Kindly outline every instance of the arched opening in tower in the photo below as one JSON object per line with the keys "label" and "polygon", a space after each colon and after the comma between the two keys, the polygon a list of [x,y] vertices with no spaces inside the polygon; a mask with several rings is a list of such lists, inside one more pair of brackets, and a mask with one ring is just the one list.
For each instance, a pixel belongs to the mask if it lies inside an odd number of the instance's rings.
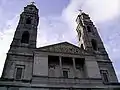
{"label": "arched opening in tower", "polygon": [[96,50],[97,50],[97,44],[96,40],[92,39],[91,41],[93,49]]}
{"label": "arched opening in tower", "polygon": [[21,43],[27,43],[28,45],[29,41],[29,36],[30,36],[28,31],[24,31],[22,35]]}
{"label": "arched opening in tower", "polygon": [[92,27],[88,26],[87,27],[88,32],[91,32],[91,28]]}
{"label": "arched opening in tower", "polygon": [[26,20],[26,24],[31,24],[31,18],[29,16]]}
{"label": "arched opening in tower", "polygon": [[84,49],[83,43],[82,45],[81,43],[81,48]]}

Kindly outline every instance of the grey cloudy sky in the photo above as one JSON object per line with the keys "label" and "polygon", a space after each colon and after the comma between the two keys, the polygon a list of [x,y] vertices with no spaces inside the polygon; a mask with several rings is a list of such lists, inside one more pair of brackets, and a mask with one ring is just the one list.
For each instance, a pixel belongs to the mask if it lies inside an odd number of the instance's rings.
{"label": "grey cloudy sky", "polygon": [[[75,28],[76,28],[76,24],[75,20],[78,14],[78,10],[82,9],[84,12],[88,13],[96,26],[101,37],[104,43],[106,49],[110,57],[113,62],[117,75],[120,81],[120,55],[120,29],[120,1],[118,0],[34,0],[40,12],[39,13],[40,21],[39,25],[38,30],[37,47],[51,44],[59,42],[66,41],[70,42],[76,45],[78,44],[77,35]],[[20,13],[22,12],[24,7],[28,4],[29,4],[30,0],[0,0],[0,61],[1,59],[0,68],[0,72],[2,72],[2,70],[7,52],[11,43],[19,18]]]}

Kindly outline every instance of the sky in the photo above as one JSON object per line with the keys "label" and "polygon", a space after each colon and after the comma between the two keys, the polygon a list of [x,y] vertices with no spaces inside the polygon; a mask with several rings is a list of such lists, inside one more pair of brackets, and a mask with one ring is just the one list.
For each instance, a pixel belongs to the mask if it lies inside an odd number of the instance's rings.
{"label": "sky", "polygon": [[78,41],[76,29],[76,24],[75,20],[78,14],[79,14],[79,10],[82,9],[84,12],[89,14],[96,27],[97,28],[101,38],[104,43],[105,48],[107,51],[111,60],[112,60],[117,76],[120,82],[120,56],[120,29],[120,1],[118,0],[0,0],[0,75],[1,75],[3,68],[6,56],[6,52],[7,53],[9,49],[19,20],[19,16],[22,12],[25,6],[31,3],[29,2],[31,1],[35,1],[35,4],[39,10],[39,15],[40,19],[38,29],[37,43],[37,47],[43,46],[65,41],[69,42],[75,45],[78,45]]}

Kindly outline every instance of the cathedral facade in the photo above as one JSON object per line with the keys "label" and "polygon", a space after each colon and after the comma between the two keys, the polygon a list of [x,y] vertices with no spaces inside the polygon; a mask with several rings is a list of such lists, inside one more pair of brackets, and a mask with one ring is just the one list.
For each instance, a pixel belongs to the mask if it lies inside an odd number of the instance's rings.
{"label": "cathedral facade", "polygon": [[79,46],[74,45],[68,42],[63,42],[51,45],[38,48],[36,48],[37,28],[39,21],[39,19],[38,10],[34,4],[31,4],[24,7],[24,11],[20,14],[20,19],[14,35],[14,37],[9,50],[7,54],[6,60],[4,66],[2,75],[0,81],[0,90],[115,90],[112,88],[119,88],[120,86],[111,61],[105,49],[102,41],[98,33],[96,28],[90,18],[88,14],[86,14],[83,12],[79,14],[76,20],[76,21],[78,25],[76,29],[78,34],[79,44]]}

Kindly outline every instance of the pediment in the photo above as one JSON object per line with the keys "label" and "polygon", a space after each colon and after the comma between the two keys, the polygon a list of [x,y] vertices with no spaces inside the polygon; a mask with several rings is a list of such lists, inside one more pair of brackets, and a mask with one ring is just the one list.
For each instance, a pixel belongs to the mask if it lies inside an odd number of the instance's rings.
{"label": "pediment", "polygon": [[67,42],[62,42],[64,43],[61,43],[50,45],[43,47],[38,48],[37,50],[40,51],[51,52],[58,53],[62,53],[75,54],[80,54],[78,55],[83,54],[81,55],[85,54],[89,54],[82,49],[74,45]]}

